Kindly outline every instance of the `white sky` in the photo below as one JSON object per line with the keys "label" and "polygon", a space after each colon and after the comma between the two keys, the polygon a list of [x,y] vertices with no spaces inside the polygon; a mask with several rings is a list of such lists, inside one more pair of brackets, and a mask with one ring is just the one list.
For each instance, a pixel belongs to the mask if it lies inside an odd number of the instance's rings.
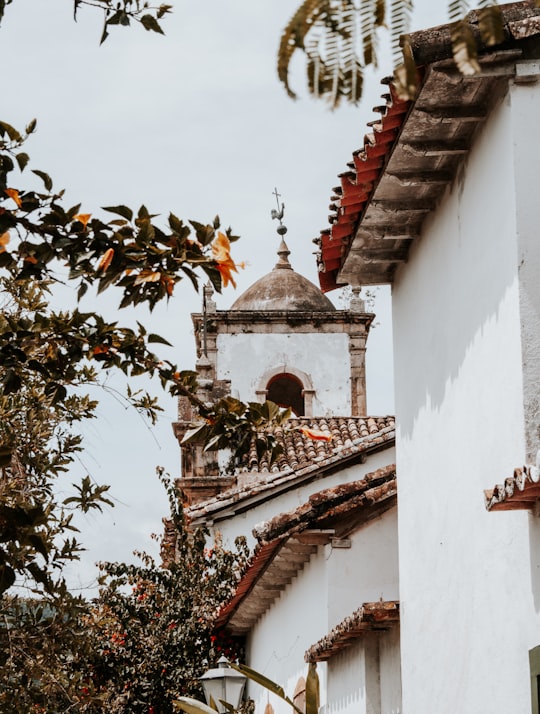
{"label": "white sky", "polygon": [[[0,61],[4,71],[3,105],[0,118],[22,130],[32,117],[38,118],[38,130],[26,146],[33,167],[49,172],[58,188],[66,188],[67,204],[82,203],[81,212],[99,213],[99,207],[124,203],[136,209],[143,201],[151,212],[210,222],[216,213],[243,238],[234,247],[235,258],[250,263],[238,280],[238,289],[217,297],[218,308],[226,309],[245,288],[273,267],[278,243],[270,212],[276,206],[272,192],[276,185],[286,205],[287,238],[293,267],[318,285],[312,240],[327,224],[329,197],[354,150],[361,147],[367,123],[376,117],[371,110],[385,90],[378,81],[391,70],[387,63],[367,79],[362,105],[330,111],[326,105],[307,98],[299,62],[293,84],[302,98],[293,103],[278,83],[275,61],[280,32],[301,0],[214,0],[175,3],[174,13],[163,20],[166,37],[137,28],[112,28],[107,42],[99,48],[102,20],[100,11],[81,8],[77,24],[73,22],[71,0],[16,0],[7,7],[0,33]],[[96,420],[85,428],[86,452],[62,487],[88,472],[97,482],[111,484],[116,507],[81,520],[81,539],[88,550],[68,578],[73,586],[89,587],[96,572],[92,564],[98,560],[131,560],[134,549],[158,552],[149,534],[161,531],[161,517],[167,513],[167,501],[153,472],[161,464],[173,476],[179,475],[179,448],[171,432],[177,404],[164,394],[164,415],[155,429],[111,396],[104,400]],[[162,355],[190,369],[195,361],[189,313],[199,310],[200,299],[186,281],[177,286],[174,299],[149,316],[139,309],[135,317],[175,345]],[[388,291],[381,291],[376,308],[379,324],[368,341],[368,411],[372,414],[392,413],[390,317]],[[423,1],[417,11],[413,30],[444,21],[444,3]],[[111,295],[106,299],[112,318],[126,323],[134,318],[117,312]],[[74,295],[66,290],[61,300],[74,305]],[[39,188],[39,180],[29,173],[24,180]],[[328,295],[340,308],[336,293]]]}

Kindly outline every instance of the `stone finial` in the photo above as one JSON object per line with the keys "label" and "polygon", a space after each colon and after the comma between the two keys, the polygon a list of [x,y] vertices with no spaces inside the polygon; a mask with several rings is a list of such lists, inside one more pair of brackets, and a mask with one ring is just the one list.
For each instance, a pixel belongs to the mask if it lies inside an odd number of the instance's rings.
{"label": "stone finial", "polygon": [[204,286],[203,290],[205,305],[206,312],[210,313],[214,313],[217,309],[216,302],[212,298],[215,292],[210,282],[209,282]]}
{"label": "stone finial", "polygon": [[282,239],[279,248],[277,252],[279,259],[275,266],[275,269],[292,269],[288,259],[290,252],[283,238]]}
{"label": "stone finial", "polygon": [[359,286],[352,286],[351,290],[352,294],[349,307],[350,311],[354,312],[358,312],[362,313],[365,312],[365,304],[364,300],[360,297],[361,289],[363,289]]}

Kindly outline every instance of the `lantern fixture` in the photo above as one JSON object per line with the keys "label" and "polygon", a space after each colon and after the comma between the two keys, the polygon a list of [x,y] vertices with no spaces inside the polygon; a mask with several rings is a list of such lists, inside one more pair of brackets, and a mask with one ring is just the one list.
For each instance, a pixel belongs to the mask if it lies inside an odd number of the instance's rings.
{"label": "lantern fixture", "polygon": [[227,709],[222,702],[226,702],[237,710],[241,703],[245,686],[247,679],[244,675],[229,666],[228,660],[223,656],[218,661],[218,668],[213,668],[204,673],[200,679],[206,700],[210,707],[213,701],[219,713],[220,714],[225,714]]}

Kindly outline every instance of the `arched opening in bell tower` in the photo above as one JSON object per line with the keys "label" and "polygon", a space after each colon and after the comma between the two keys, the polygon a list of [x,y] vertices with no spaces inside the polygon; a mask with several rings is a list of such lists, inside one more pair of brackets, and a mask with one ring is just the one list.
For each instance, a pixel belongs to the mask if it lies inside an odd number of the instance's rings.
{"label": "arched opening in bell tower", "polygon": [[304,386],[301,381],[295,376],[289,373],[284,372],[272,377],[266,385],[266,398],[281,407],[286,408],[290,408],[296,416],[305,416]]}

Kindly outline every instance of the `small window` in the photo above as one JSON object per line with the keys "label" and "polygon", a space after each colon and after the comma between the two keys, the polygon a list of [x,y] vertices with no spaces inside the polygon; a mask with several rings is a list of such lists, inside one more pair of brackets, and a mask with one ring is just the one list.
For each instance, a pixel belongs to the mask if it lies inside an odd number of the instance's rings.
{"label": "small window", "polygon": [[270,380],[267,386],[267,399],[277,404],[278,406],[286,408],[290,407],[296,416],[303,416],[305,413],[305,406],[303,392],[303,386],[300,380],[296,377],[287,373],[281,373]]}

